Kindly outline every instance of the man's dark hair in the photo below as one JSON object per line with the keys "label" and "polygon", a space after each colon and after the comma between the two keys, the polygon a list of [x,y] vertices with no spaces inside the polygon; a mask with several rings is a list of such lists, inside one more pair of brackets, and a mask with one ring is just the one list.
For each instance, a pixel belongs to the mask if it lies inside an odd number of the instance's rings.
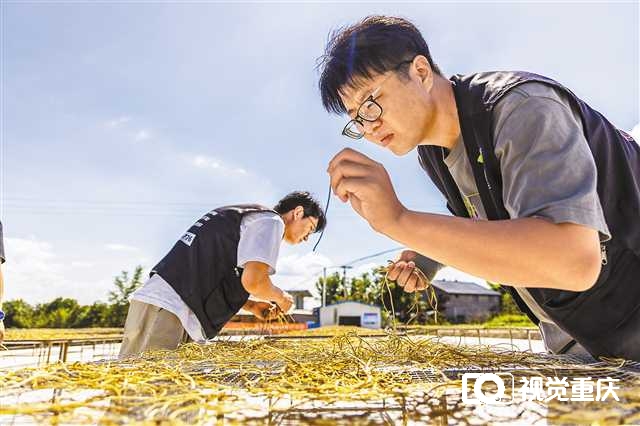
{"label": "man's dark hair", "polygon": [[426,57],[434,73],[442,75],[437,65],[433,62],[426,42],[416,27],[410,22],[402,18],[383,16],[369,16],[357,24],[334,31],[330,34],[323,57],[319,58],[318,67],[321,73],[319,84],[323,105],[327,111],[342,115],[347,110],[340,97],[342,90],[346,87],[356,88],[358,82],[392,70],[398,70],[401,76],[408,77],[408,67],[400,67],[403,62],[412,60],[418,54]]}
{"label": "man's dark hair", "polygon": [[317,218],[318,220],[315,232],[319,232],[323,230],[326,225],[326,217],[320,205],[312,196],[309,192],[303,191],[295,191],[288,194],[278,202],[274,209],[277,212],[282,215],[294,209],[298,206],[302,206],[304,210],[304,217],[309,217],[309,216]]}

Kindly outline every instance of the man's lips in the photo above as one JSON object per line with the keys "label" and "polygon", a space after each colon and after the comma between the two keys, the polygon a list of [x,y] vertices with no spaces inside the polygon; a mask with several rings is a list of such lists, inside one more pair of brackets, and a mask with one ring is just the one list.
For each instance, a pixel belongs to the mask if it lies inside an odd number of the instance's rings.
{"label": "man's lips", "polygon": [[386,147],[392,140],[394,135],[393,134],[389,134],[380,140],[380,145],[384,147]]}

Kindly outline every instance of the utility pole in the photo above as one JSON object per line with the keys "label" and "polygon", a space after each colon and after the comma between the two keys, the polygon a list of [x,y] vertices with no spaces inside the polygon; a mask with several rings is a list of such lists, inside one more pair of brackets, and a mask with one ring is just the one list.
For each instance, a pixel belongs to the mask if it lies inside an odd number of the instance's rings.
{"label": "utility pole", "polygon": [[323,267],[323,276],[322,295],[322,307],[326,306],[326,283],[327,277],[326,273],[327,267]]}
{"label": "utility pole", "polygon": [[345,298],[347,297],[346,282],[346,270],[353,268],[353,266],[345,265],[341,265],[339,266],[333,266],[323,267],[323,274],[322,297],[322,307],[326,306],[326,291],[327,273],[327,269],[334,268],[342,268],[343,271],[342,282],[344,290],[344,294]]}
{"label": "utility pole", "polygon": [[346,270],[349,269],[353,268],[353,266],[346,265],[342,265],[339,267],[343,269],[343,277],[342,281],[344,294],[345,299],[346,299],[348,295],[347,296],[346,277]]}

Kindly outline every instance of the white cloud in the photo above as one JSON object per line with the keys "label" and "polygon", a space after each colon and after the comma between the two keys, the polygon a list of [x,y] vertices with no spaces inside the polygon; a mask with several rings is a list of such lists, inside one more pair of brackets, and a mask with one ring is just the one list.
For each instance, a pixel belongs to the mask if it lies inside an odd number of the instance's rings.
{"label": "white cloud", "polygon": [[640,123],[637,123],[630,132],[631,136],[633,137],[636,142],[640,144]]}
{"label": "white cloud", "polygon": [[466,273],[451,267],[445,267],[437,273],[435,279],[437,280],[460,281],[471,282],[479,284],[485,287],[488,287],[485,280]]}
{"label": "white cloud", "polygon": [[147,140],[151,138],[151,136],[150,131],[142,129],[144,130],[139,130],[134,136],[134,141],[137,142],[141,142]]}
{"label": "white cloud", "polygon": [[278,261],[276,268],[277,273],[272,277],[275,285],[285,290],[294,290],[306,289],[315,294],[314,284],[323,272],[323,267],[327,267],[332,265],[332,261],[325,256],[315,253],[308,253],[304,255],[295,254],[287,256],[281,257]]}
{"label": "white cloud", "polygon": [[5,289],[5,300],[10,300],[16,298],[22,298],[31,303],[35,298],[39,301],[54,299],[63,295],[60,289],[72,285],[64,276],[64,265],[54,252],[54,248],[50,243],[38,240],[34,238],[29,239],[15,238],[5,238],[7,261],[3,266]]}
{"label": "white cloud", "polygon": [[216,158],[203,155],[197,155],[189,159],[191,164],[197,168],[207,170],[211,170],[226,176],[237,175],[247,175],[249,174],[246,169],[234,165],[228,164],[221,160]]}
{"label": "white cloud", "polygon": [[107,121],[105,124],[106,127],[111,129],[120,128],[131,120],[131,117],[127,116],[123,116]]}
{"label": "white cloud", "polygon": [[106,244],[104,247],[107,249],[112,251],[129,252],[139,251],[139,248],[122,244],[114,243],[110,243],[112,244]]}
{"label": "white cloud", "polygon": [[[84,259],[78,259],[76,254],[67,253],[60,244],[54,244],[33,238],[5,238],[5,245],[8,261],[2,265],[5,288],[5,300],[22,299],[31,304],[49,302],[58,297],[75,298],[80,304],[90,304],[98,300],[106,302],[108,293],[113,287],[114,278],[123,270],[132,271],[144,256],[140,253],[132,254],[126,251],[126,261],[122,260],[122,253],[115,253],[108,255],[100,255],[100,262],[91,262]],[[114,245],[118,247],[124,247],[120,244]]]}
{"label": "white cloud", "polygon": [[323,267],[331,266],[332,261],[327,257],[317,253],[308,253],[304,255],[295,254],[283,257],[278,260],[276,268],[279,275],[287,275],[308,276],[320,273]]}

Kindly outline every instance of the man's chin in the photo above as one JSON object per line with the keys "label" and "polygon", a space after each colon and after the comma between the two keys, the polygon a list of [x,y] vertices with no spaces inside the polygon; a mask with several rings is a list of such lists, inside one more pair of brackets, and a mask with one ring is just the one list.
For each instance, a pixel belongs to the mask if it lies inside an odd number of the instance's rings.
{"label": "man's chin", "polygon": [[415,147],[396,144],[391,144],[385,148],[387,148],[387,149],[397,156],[403,156],[407,154],[412,151]]}

